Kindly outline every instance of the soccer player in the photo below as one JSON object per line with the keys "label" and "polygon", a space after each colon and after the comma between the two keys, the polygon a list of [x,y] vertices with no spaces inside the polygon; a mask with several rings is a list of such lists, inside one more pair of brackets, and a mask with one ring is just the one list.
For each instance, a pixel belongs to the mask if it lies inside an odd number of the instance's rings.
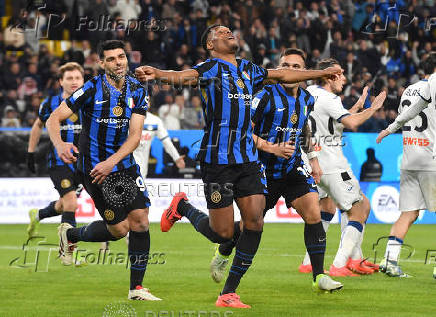
{"label": "soccer player", "polygon": [[177,150],[169,137],[168,132],[165,128],[161,119],[157,116],[149,112],[148,112],[146,117],[144,123],[141,139],[139,146],[135,149],[133,153],[135,160],[135,162],[139,165],[142,177],[145,179],[147,175],[148,169],[148,164],[152,140],[157,136],[162,143],[166,152],[171,156],[176,165],[180,169],[185,168],[184,156],[180,156]]}
{"label": "soccer player", "polygon": [[[349,259],[353,255],[358,254],[357,250],[363,237],[363,229],[370,210],[369,202],[360,189],[359,183],[353,174],[347,160],[342,151],[343,127],[354,130],[372,116],[376,111],[382,107],[386,96],[385,92],[380,93],[373,101],[371,107],[360,112],[356,112],[363,106],[366,95],[367,89],[350,111],[345,109],[338,94],[342,91],[345,81],[345,77],[342,73],[339,77],[332,79],[323,79],[320,86],[315,85],[308,87],[308,91],[315,99],[314,109],[311,114],[311,126],[316,142],[316,146],[319,150],[318,158],[323,174],[318,185],[321,201],[321,207],[323,207],[323,197],[331,197],[338,207],[347,213],[349,221],[342,234],[341,243],[329,272],[331,276],[349,276],[353,275],[350,269],[366,274],[373,273],[372,269],[361,264],[362,259]],[[328,67],[334,67],[343,72],[339,62],[333,59],[326,59],[318,62],[317,69],[324,69]],[[321,209],[321,219],[326,219],[326,211]],[[333,215],[329,213],[331,221]]]}
{"label": "soccer player", "polygon": [[408,277],[409,275],[403,272],[399,264],[400,251],[405,237],[410,227],[418,217],[420,210],[436,211],[436,197],[433,190],[436,186],[436,162],[433,158],[433,148],[435,144],[435,135],[436,129],[432,109],[429,105],[436,96],[434,92],[430,94],[429,78],[432,74],[432,80],[436,81],[436,54],[431,54],[422,63],[422,67],[426,75],[423,80],[409,86],[403,91],[399,107],[399,115],[394,122],[378,135],[376,142],[380,143],[384,137],[395,132],[402,127],[403,143],[403,152],[400,181],[400,200],[399,204],[400,216],[392,226],[390,232],[384,257],[380,264],[380,270],[393,277]]}
{"label": "soccer player", "polygon": [[[93,222],[80,228],[76,228],[64,223],[59,227],[60,249],[61,257],[72,257],[72,245],[78,241],[95,242],[113,241],[122,238],[129,232],[130,240],[128,248],[130,264],[130,287],[128,298],[134,300],[160,300],[142,286],[143,279],[147,264],[150,245],[148,210],[150,203],[146,189],[138,167],[135,162],[132,153],[139,144],[149,99],[146,89],[134,78],[127,75],[128,64],[123,41],[112,40],[103,42],[100,47],[100,64],[105,72],[88,81],[70,97],[63,101],[59,108],[54,111],[47,122],[50,137],[62,160],[68,163],[77,162],[83,185],[92,198],[103,220]],[[135,180],[139,191],[132,202],[119,208],[112,207],[105,201],[101,185],[107,176],[118,171],[122,172]],[[66,143],[61,139],[59,123],[80,109],[83,119],[83,127],[79,142],[80,153],[78,159],[73,152],[78,153],[77,148],[71,143]]]}
{"label": "soccer player", "polygon": [[[288,208],[294,207],[305,221],[304,239],[313,267],[313,289],[328,291],[342,289],[342,284],[334,281],[328,276],[324,274],[324,256],[326,244],[326,236],[321,222],[318,193],[314,178],[309,174],[301,156],[301,146],[303,146],[308,155],[312,171],[318,182],[321,174],[316,152],[312,147],[310,129],[308,125],[308,117],[313,108],[314,99],[308,92],[297,84],[278,84],[266,86],[254,97],[251,108],[251,116],[254,127],[253,138],[259,151],[260,158],[266,169],[267,185],[266,206],[263,212],[264,217],[268,210],[275,206],[280,196],[284,197]],[[212,278],[217,282],[221,281],[229,256],[240,236],[239,221],[235,225],[235,232],[232,240],[219,246],[211,263]],[[302,50],[290,48],[281,53],[279,68],[298,69],[304,69],[306,56]]]}
{"label": "soccer player", "polygon": [[223,289],[216,302],[216,306],[242,308],[251,307],[243,303],[235,291],[242,277],[249,268],[259,246],[263,225],[262,213],[265,206],[266,181],[262,166],[258,160],[257,150],[253,142],[250,115],[250,110],[253,94],[267,81],[275,82],[294,83],[310,79],[335,76],[341,72],[337,69],[332,69],[312,71],[281,69],[266,70],[246,60],[236,58],[235,54],[239,48],[237,42],[230,29],[221,25],[213,25],[207,28],[202,38],[203,47],[210,54],[210,58],[191,69],[182,71],[164,71],[148,66],[139,67],[136,71],[137,77],[143,81],[157,79],[169,82],[187,84],[200,84],[203,110],[206,124],[205,131],[197,158],[200,162],[209,216],[198,210],[189,203],[185,193],[176,193],[170,206],[163,214],[161,220],[161,231],[169,231],[173,224],[184,216],[188,218],[196,230],[215,243],[223,243],[233,238],[234,220],[233,199],[240,209],[244,227],[236,246],[236,254],[228,277]]}
{"label": "soccer player", "polygon": [[[56,201],[51,202],[48,206],[39,210],[35,209],[29,210],[30,222],[27,231],[29,237],[34,236],[37,232],[40,221],[46,218],[56,216],[62,214],[61,223],[68,223],[74,227],[76,226],[75,215],[77,204],[76,189],[80,192],[81,186],[75,175],[76,168],[74,163],[67,164],[62,161],[52,144],[50,144],[47,160],[50,178],[59,194],[60,198]],[[34,153],[40,138],[45,123],[53,111],[58,108],[62,101],[69,97],[76,90],[83,85],[84,79],[84,70],[78,63],[70,62],[63,65],[59,68],[59,82],[62,90],[59,95],[47,97],[41,104],[38,117],[32,127],[29,139],[28,150],[28,167],[31,172],[35,173]],[[80,111],[72,114],[65,120],[61,122],[61,137],[64,142],[69,142],[77,145],[81,128],[81,118]],[[62,258],[63,265],[72,265],[69,259]]]}

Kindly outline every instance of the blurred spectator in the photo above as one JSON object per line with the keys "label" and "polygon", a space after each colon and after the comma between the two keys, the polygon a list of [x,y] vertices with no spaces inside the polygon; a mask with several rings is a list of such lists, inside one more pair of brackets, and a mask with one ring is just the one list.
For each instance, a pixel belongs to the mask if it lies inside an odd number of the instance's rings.
{"label": "blurred spectator", "polygon": [[5,107],[3,116],[2,121],[2,127],[13,127],[17,128],[20,127],[19,115],[18,114],[17,109],[12,106],[9,105]]}
{"label": "blurred spectator", "polygon": [[190,102],[188,104],[184,109],[184,113],[183,126],[184,129],[201,129],[205,126],[204,120],[203,113],[200,96],[194,94],[191,98]]}
{"label": "blurred spectator", "polygon": [[168,129],[175,130],[180,129],[181,125],[181,121],[183,113],[183,109],[184,97],[180,95],[176,96],[176,100],[177,101],[173,102],[173,98],[171,95],[167,95],[165,98],[166,103],[159,107],[158,114],[162,120],[164,124]]}
{"label": "blurred spectator", "polygon": [[20,100],[24,100],[24,99],[29,97],[38,92],[37,82],[31,77],[26,77],[23,79],[23,83],[19,86],[17,91],[18,93],[18,97]]}

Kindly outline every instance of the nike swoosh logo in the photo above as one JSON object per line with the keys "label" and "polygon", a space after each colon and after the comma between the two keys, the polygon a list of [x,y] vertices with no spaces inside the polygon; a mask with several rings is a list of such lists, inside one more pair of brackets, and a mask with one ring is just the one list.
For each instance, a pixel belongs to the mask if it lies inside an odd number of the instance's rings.
{"label": "nike swoosh logo", "polygon": [[224,74],[222,75],[226,77],[230,75],[228,73],[224,73]]}
{"label": "nike swoosh logo", "polygon": [[325,242],[326,241],[326,237],[324,237],[324,239],[319,238],[319,242]]}
{"label": "nike swoosh logo", "polygon": [[249,266],[252,264],[250,263],[241,262],[242,265],[245,266]]}
{"label": "nike swoosh logo", "polygon": [[277,111],[281,112],[282,111],[286,109],[284,108],[278,108]]}
{"label": "nike swoosh logo", "polygon": [[104,101],[95,101],[95,104],[101,104],[107,102],[107,100],[102,100]]}

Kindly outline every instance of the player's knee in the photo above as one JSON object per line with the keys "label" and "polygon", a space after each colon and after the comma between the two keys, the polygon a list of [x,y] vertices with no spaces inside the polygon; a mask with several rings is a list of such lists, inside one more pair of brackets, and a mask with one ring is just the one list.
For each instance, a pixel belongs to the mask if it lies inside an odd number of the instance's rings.
{"label": "player's knee", "polygon": [[147,218],[145,216],[145,218],[138,221],[129,222],[130,228],[130,230],[139,232],[143,232],[148,230],[149,228],[149,223]]}
{"label": "player's knee", "polygon": [[127,223],[123,224],[124,223],[119,223],[119,224],[112,226],[110,226],[109,230],[112,236],[116,239],[120,239],[126,236],[128,233],[130,229],[128,224]]}
{"label": "player's knee", "polygon": [[264,220],[261,213],[261,215],[259,216],[248,217],[250,218],[248,219],[244,219],[244,227],[250,230],[258,231],[262,231],[264,223]]}

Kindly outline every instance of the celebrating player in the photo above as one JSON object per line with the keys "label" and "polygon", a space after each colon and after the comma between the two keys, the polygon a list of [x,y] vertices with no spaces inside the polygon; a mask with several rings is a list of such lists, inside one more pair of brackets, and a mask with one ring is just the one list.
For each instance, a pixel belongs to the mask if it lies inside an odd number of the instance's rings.
{"label": "celebrating player", "polygon": [[[311,127],[315,137],[317,146],[320,150],[318,158],[323,174],[318,185],[321,201],[328,196],[333,199],[337,206],[347,213],[349,220],[344,230],[339,248],[329,271],[331,276],[349,276],[354,274],[349,269],[368,274],[374,271],[370,268],[362,265],[359,252],[361,242],[363,238],[363,229],[370,210],[369,202],[360,189],[359,182],[352,173],[347,160],[342,151],[342,138],[343,128],[354,129],[361,125],[382,107],[386,96],[385,92],[380,93],[373,101],[371,107],[358,113],[357,112],[363,105],[366,95],[367,89],[350,111],[345,109],[338,94],[342,91],[346,78],[342,73],[339,77],[332,79],[323,79],[320,86],[311,86],[307,89],[315,98],[314,110],[311,115]],[[318,69],[324,69],[328,67],[334,67],[343,72],[339,62],[333,59],[326,59],[318,62]],[[310,265],[310,260],[306,258],[302,265]],[[327,219],[326,212],[321,211],[323,219]],[[330,214],[330,220],[334,216]]]}
{"label": "celebrating player", "polygon": [[[309,174],[301,157],[301,144],[308,153],[313,173],[318,181],[321,175],[316,153],[312,148],[310,129],[308,125],[308,117],[313,108],[314,98],[298,84],[278,84],[265,86],[253,99],[251,110],[254,129],[253,138],[259,151],[261,162],[266,166],[267,186],[266,205],[263,214],[275,206],[280,196],[285,197],[287,208],[294,207],[305,221],[304,239],[313,267],[313,283],[314,289],[330,291],[342,288],[342,284],[334,281],[328,276],[324,274],[324,256],[326,244],[326,236],[321,221],[318,194],[314,178]],[[233,239],[219,246],[211,263],[212,278],[219,283],[223,276],[226,264],[234,246],[240,235],[239,222],[237,222]],[[299,70],[305,68],[305,53],[298,49],[286,49],[281,55],[279,67]]]}
{"label": "celebrating player", "polygon": [[[50,177],[60,197],[57,201],[53,201],[46,207],[39,210],[35,209],[29,210],[30,222],[27,230],[29,237],[35,235],[40,221],[45,218],[56,216],[62,213],[61,223],[68,223],[74,227],[76,226],[75,215],[77,204],[76,190],[82,188],[75,174],[75,163],[66,164],[62,160],[51,143],[47,159]],[[58,108],[62,101],[69,97],[76,90],[83,85],[84,71],[80,65],[74,62],[70,62],[63,65],[59,68],[59,81],[62,91],[59,95],[47,97],[41,104],[38,117],[35,121],[30,133],[28,149],[28,167],[31,172],[35,173],[34,151],[39,141],[45,123],[53,111]],[[72,143],[77,145],[81,128],[81,116],[79,111],[71,115],[61,122],[61,137],[64,142]],[[72,265],[71,259],[61,258],[63,265]]]}
{"label": "celebrating player", "polygon": [[436,186],[436,162],[433,158],[433,149],[435,145],[435,128],[434,107],[428,107],[433,101],[436,96],[435,89],[431,94],[429,82],[436,88],[436,53],[432,53],[422,63],[422,67],[426,75],[423,80],[409,86],[403,91],[399,107],[399,115],[394,122],[378,135],[376,142],[380,143],[384,137],[395,132],[402,127],[403,141],[403,152],[400,181],[400,196],[399,209],[402,213],[391,228],[384,257],[380,264],[380,270],[393,277],[408,277],[409,275],[403,272],[398,262],[403,241],[410,227],[418,217],[420,210],[436,211],[436,197],[433,190]]}
{"label": "celebrating player", "polygon": [[266,80],[274,82],[294,83],[310,79],[333,76],[341,71],[337,69],[331,69],[312,71],[282,69],[266,70],[246,60],[237,60],[235,56],[238,46],[236,39],[227,27],[220,25],[213,25],[207,28],[202,38],[203,47],[212,57],[189,70],[179,71],[164,71],[148,66],[139,67],[136,71],[138,78],[143,81],[158,79],[168,82],[188,84],[196,84],[200,79],[200,85],[204,115],[206,124],[205,131],[197,158],[201,163],[202,178],[205,185],[205,194],[209,211],[209,216],[197,209],[189,203],[185,193],[176,194],[170,206],[163,214],[161,220],[161,231],[169,231],[173,224],[185,215],[197,230],[212,242],[223,243],[233,238],[234,220],[233,199],[240,209],[244,227],[236,246],[236,254],[228,277],[223,289],[216,302],[216,306],[242,308],[251,307],[242,303],[236,291],[242,277],[249,268],[259,246],[263,225],[262,213],[265,206],[266,180],[253,142],[250,115],[252,96]]}
{"label": "celebrating player", "polygon": [[[52,114],[47,122],[50,137],[62,160],[68,163],[78,161],[78,169],[81,173],[82,182],[86,190],[93,199],[103,221],[95,221],[88,225],[80,228],[74,228],[68,224],[61,224],[59,231],[61,257],[72,257],[72,245],[78,241],[101,242],[120,239],[129,232],[130,240],[128,248],[130,263],[130,287],[128,298],[134,300],[160,300],[142,287],[142,283],[148,260],[150,241],[148,217],[149,198],[137,165],[131,152],[139,145],[145,115],[148,108],[148,93],[135,78],[127,75],[127,59],[123,42],[115,40],[103,42],[100,48],[100,64],[104,70],[104,74],[95,77],[88,81],[61,104]],[[109,176],[122,171],[129,178],[135,180],[139,191],[132,202],[125,206],[114,208],[105,201],[101,183]],[[80,109],[83,116],[83,128],[79,143],[80,154],[77,160],[73,152],[79,152],[73,144],[64,142],[60,136],[59,123]]]}
{"label": "celebrating player", "polygon": [[157,136],[162,143],[166,152],[171,156],[176,165],[180,169],[185,168],[184,156],[180,156],[180,155],[169,137],[168,132],[165,128],[161,119],[157,116],[149,112],[148,112],[146,117],[144,121],[144,125],[143,129],[140,143],[133,153],[135,160],[135,162],[139,165],[142,177],[145,179],[147,175],[148,171],[148,164],[152,140]]}

